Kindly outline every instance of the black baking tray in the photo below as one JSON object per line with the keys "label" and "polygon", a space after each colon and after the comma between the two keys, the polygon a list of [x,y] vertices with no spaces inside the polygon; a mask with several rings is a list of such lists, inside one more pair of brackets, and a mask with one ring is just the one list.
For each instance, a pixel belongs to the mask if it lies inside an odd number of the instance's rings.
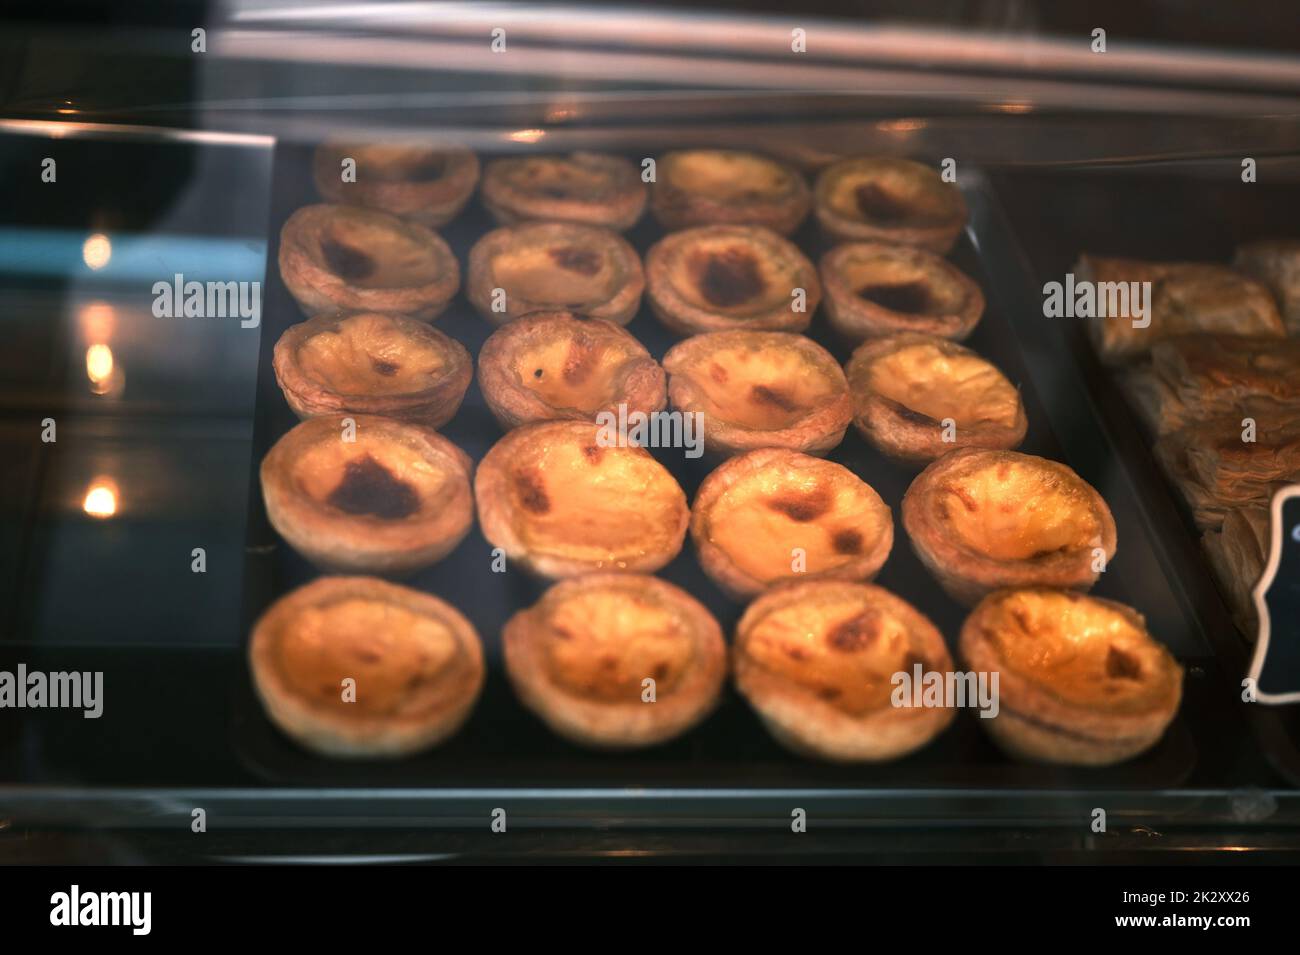
{"label": "black baking tray", "polygon": [[[1030,425],[1022,450],[1067,462],[1102,492],[1117,517],[1119,551],[1094,592],[1138,607],[1188,670],[1183,709],[1157,747],[1114,768],[1080,769],[1023,764],[1006,758],[984,735],[973,712],[965,712],[933,744],[903,759],[883,765],[834,766],[791,755],[773,742],[742,700],[729,690],[717,713],[678,741],[626,754],[591,753],[557,738],[515,700],[503,672],[499,634],[508,616],[538,599],[547,583],[521,572],[491,573],[489,545],[476,528],[448,558],[405,582],[451,601],[471,619],[484,641],[488,667],[487,688],[462,733],[435,751],[396,761],[345,762],[314,756],[281,734],[265,717],[245,672],[232,701],[232,741],[246,768],[269,786],[313,788],[370,800],[378,790],[418,791],[423,799],[452,803],[470,793],[486,797],[563,793],[566,815],[599,818],[621,797],[637,792],[669,815],[674,800],[693,799],[697,814],[737,813],[737,802],[783,792],[897,795],[955,822],[1011,805],[1030,792],[1074,818],[1091,793],[1165,793],[1223,778],[1243,717],[1231,703],[1230,683],[1183,587],[1176,585],[1148,512],[1153,492],[1169,504],[1161,485],[1135,483],[1078,382],[1060,385],[1057,343],[1027,334],[1012,314],[1037,300],[1024,258],[983,177],[971,172],[962,184],[972,209],[971,227],[949,258],[979,281],[989,301],[985,317],[967,344],[996,363],[1022,390]],[[276,148],[254,441],[254,469],[270,445],[297,422],[275,384],[270,355],[280,333],[305,317],[278,278],[276,233],[296,208],[319,200],[310,182],[310,147],[282,142]],[[319,575],[317,570],[277,538],[256,493],[250,496],[244,611],[246,631],[273,599]],[[916,559],[899,525],[895,547],[877,582],[923,609],[953,645],[966,611],[945,595]],[[866,479],[894,510],[896,526],[903,492],[918,471],[889,462],[851,431],[830,457]],[[660,575],[698,597],[730,633],[744,607],[722,595],[702,572],[689,545]],[[501,435],[475,383],[445,434],[478,461]],[[460,294],[436,324],[475,354],[492,329]],[[476,200],[442,232],[463,263],[474,241],[495,225]],[[653,449],[691,497],[711,465],[685,459],[679,449]],[[628,328],[658,359],[676,340],[643,308]],[[844,361],[850,351],[816,315],[809,334]],[[642,253],[663,234],[648,214],[627,236]],[[793,238],[815,262],[827,246],[810,221]],[[702,809],[698,797],[705,791],[729,796]],[[942,810],[925,797],[943,799]]]}

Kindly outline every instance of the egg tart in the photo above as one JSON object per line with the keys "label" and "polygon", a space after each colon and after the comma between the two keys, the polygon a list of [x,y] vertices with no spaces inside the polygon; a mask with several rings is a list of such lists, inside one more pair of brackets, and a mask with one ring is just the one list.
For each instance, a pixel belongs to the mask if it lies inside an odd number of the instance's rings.
{"label": "egg tart", "polygon": [[1028,422],[1018,389],[993,365],[970,350],[945,339],[914,333],[905,333],[867,341],[855,350],[845,369],[854,408],[854,424],[865,439],[888,457],[907,462],[930,461],[958,447],[1011,449],[1024,439]]}
{"label": "egg tart", "polygon": [[669,375],[669,397],[674,410],[702,413],[706,451],[730,454],[766,447],[778,447],[822,455],[842,442],[852,415],[847,382],[833,355],[805,336],[783,332],[729,331],[693,336],[677,344],[664,356],[663,365]]}
{"label": "egg tart", "polygon": [[496,330],[485,342],[479,354],[479,383],[490,410],[505,430],[535,421],[561,419],[594,420],[603,410],[618,414],[620,404],[629,414],[659,412],[667,405],[666,375],[647,350],[621,326],[598,319],[581,319],[566,311],[533,312]]}
{"label": "egg tart", "polygon": [[719,625],[700,602],[676,586],[645,574],[603,574],[585,575],[555,584],[531,607],[514,614],[502,631],[507,674],[521,701],[559,735],[582,745],[607,749],[625,749],[653,745],[677,737],[704,719],[716,706],[726,677],[727,651]]}
{"label": "egg tart", "polygon": [[870,580],[889,556],[893,541],[893,519],[889,508],[871,486],[839,464],[786,449],[763,448],[729,459],[705,478],[693,503],[690,530],[701,566],[720,588],[737,599],[752,596],[777,583],[808,579]]}
{"label": "egg tart", "polygon": [[1300,239],[1277,239],[1252,242],[1239,247],[1234,258],[1234,266],[1265,285],[1277,301],[1289,335],[1294,336],[1300,335]]}
{"label": "egg tart", "polygon": [[615,232],[601,227],[567,223],[531,222],[495,229],[481,238],[469,252],[467,295],[472,304],[488,321],[500,325],[533,311],[563,309],[625,325],[636,315],[646,282],[639,257],[631,245]]}
{"label": "egg tart", "polygon": [[966,224],[968,212],[964,198],[956,186],[945,182],[932,168],[910,160],[894,158],[851,158],[832,164],[820,174],[815,187],[815,214],[822,228],[836,241],[862,240],[920,247],[942,255],[949,251]]}
{"label": "egg tart", "polygon": [[446,242],[428,228],[380,211],[357,206],[317,204],[298,209],[285,223],[280,235],[279,265],[283,282],[308,316],[340,310],[394,313],[425,321],[438,317],[459,288],[459,265]]}
{"label": "egg tart", "polygon": [[656,182],[652,188],[651,209],[664,229],[673,230],[702,225],[727,224],[762,226],[785,236],[793,232],[803,220],[811,207],[811,193],[802,175],[786,164],[758,154],[743,151],[698,149],[666,153],[656,163]]}
{"label": "egg tart", "polygon": [[925,745],[950,724],[956,711],[948,706],[895,706],[899,673],[913,679],[918,665],[923,673],[952,671],[952,662],[941,634],[927,618],[907,602],[874,584],[821,580],[780,586],[769,591],[749,605],[737,627],[733,651],[733,666],[736,688],[749,702],[776,740],[795,752],[841,762],[877,762],[900,757]]}
{"label": "egg tart", "polygon": [[855,340],[903,332],[914,332],[963,341],[981,320],[986,301],[977,283],[940,256],[920,248],[872,242],[856,242],[839,245],[822,257],[820,268],[829,322],[842,336]]}
{"label": "egg tart", "polygon": [[[477,156],[469,149],[410,144],[373,144],[326,142],[317,147],[313,162],[313,175],[318,190],[328,201],[370,207],[434,228],[444,226],[458,215],[470,198],[479,180],[480,168]],[[356,164],[354,181],[344,181],[342,162],[351,158]]]}
{"label": "egg tart", "polygon": [[384,415],[438,428],[455,416],[472,378],[472,358],[461,344],[426,323],[383,313],[326,314],[289,327],[275,345],[273,364],[275,375],[289,405],[300,418],[348,413]]}
{"label": "egg tart", "polygon": [[464,452],[430,428],[378,416],[358,415],[349,417],[324,416],[307,419],[282,436],[264,457],[260,472],[264,499],[270,523],[294,549],[323,568],[346,571],[400,574],[432,564],[450,553],[466,535],[474,518],[470,479],[472,462]]}
{"label": "egg tart", "polygon": [[604,227],[623,232],[632,227],[642,215],[646,202],[646,186],[636,165],[623,157],[593,152],[576,152],[560,156],[532,156],[498,159],[487,164],[481,192],[483,202],[499,223],[512,224],[527,220],[563,221]]}
{"label": "egg tart", "polygon": [[335,757],[397,757],[433,747],[455,734],[471,713],[484,682],[484,661],[479,637],[470,622],[453,607],[434,596],[371,577],[322,577],[281,597],[256,621],[249,644],[249,657],[255,689],[273,723],[300,744],[316,752]]}
{"label": "egg tart", "polygon": [[693,228],[671,234],[652,246],[646,257],[647,288],[653,313],[667,328],[682,335],[736,329],[802,331],[807,327],[822,295],[815,268],[792,243],[771,231],[757,226],[718,225]]}
{"label": "egg tart", "polygon": [[653,572],[668,563],[682,548],[689,518],[685,495],[673,476],[643,448],[608,439],[599,425],[578,421],[550,421],[526,425],[512,431],[494,445],[480,463],[474,484],[481,528],[489,543],[503,550],[507,558],[540,575],[555,578],[599,571]]}
{"label": "egg tart", "polygon": [[1180,704],[1183,671],[1167,649],[1148,634],[1143,616],[1123,604],[1062,590],[1032,588],[998,591],[983,599],[967,618],[960,635],[960,653],[970,671],[998,673],[998,714],[977,721],[1007,753],[1026,760],[1082,766],[1110,765],[1135,756],[1156,744],[1174,717]]}
{"label": "egg tart", "polygon": [[932,463],[914,480],[903,498],[902,519],[917,556],[955,600],[971,605],[991,590],[1006,587],[1045,586],[1086,590],[1092,586],[1104,565],[1096,551],[1101,551],[1107,563],[1116,551],[1116,528],[1110,511],[1101,495],[1064,464],[1012,451],[965,448],[950,452]]}

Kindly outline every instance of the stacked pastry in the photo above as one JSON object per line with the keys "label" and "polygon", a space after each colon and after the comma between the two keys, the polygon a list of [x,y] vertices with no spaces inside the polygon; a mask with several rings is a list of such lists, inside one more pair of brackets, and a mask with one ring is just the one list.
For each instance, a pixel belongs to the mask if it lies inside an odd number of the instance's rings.
{"label": "stacked pastry", "polygon": [[1156,458],[1182,495],[1202,536],[1207,555],[1239,625],[1250,635],[1256,627],[1251,593],[1265,563],[1269,500],[1277,489],[1300,478],[1300,337],[1300,313],[1300,241],[1269,241],[1242,246],[1233,268],[1218,265],[1149,263],[1084,257],[1080,270],[1097,281],[1152,281],[1147,325],[1113,316],[1093,322],[1094,342],[1106,363],[1138,362],[1119,374],[1127,396],[1153,438]]}

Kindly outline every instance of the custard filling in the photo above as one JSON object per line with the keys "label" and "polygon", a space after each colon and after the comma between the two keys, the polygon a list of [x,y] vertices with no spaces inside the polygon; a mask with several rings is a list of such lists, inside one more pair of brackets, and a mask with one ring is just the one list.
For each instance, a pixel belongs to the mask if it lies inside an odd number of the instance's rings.
{"label": "custard filling", "polygon": [[581,334],[558,338],[553,338],[522,351],[514,360],[514,368],[519,384],[536,394],[552,408],[575,409],[590,414],[610,404],[617,395],[616,385],[619,373],[631,356],[630,350]]}
{"label": "custard filling", "polygon": [[740,346],[715,348],[696,360],[695,367],[686,370],[704,397],[704,412],[736,425],[753,430],[778,430],[792,426],[812,410],[834,398],[838,390],[824,369],[811,361],[796,348],[770,347],[758,349]]}
{"label": "custard filling", "polygon": [[437,279],[442,270],[438,257],[428,244],[419,241],[417,237],[366,216],[352,216],[342,212],[334,212],[317,239],[317,254],[323,265],[349,284],[361,288],[399,288],[425,285]]}
{"label": "custard filling", "polygon": [[613,169],[602,164],[580,162],[575,160],[550,157],[535,157],[511,161],[503,174],[507,181],[516,188],[555,200],[592,200],[612,192],[617,186],[617,175]]}
{"label": "custard filling", "polygon": [[373,181],[384,182],[433,182],[445,176],[451,163],[450,154],[417,146],[387,145],[347,146],[347,153],[357,161],[358,181],[363,184]]}
{"label": "custard filling", "polygon": [[965,547],[998,560],[1033,560],[1100,546],[1102,526],[1086,488],[1051,469],[1007,462],[950,478],[936,493],[936,506]]}
{"label": "custard filling", "polygon": [[755,471],[737,480],[712,503],[706,515],[707,540],[722,549],[737,568],[763,583],[798,576],[793,569],[793,547],[804,551],[803,573],[815,574],[837,568],[875,550],[887,525],[888,512],[879,497],[863,483],[848,479],[837,465],[819,461],[816,465],[794,471],[775,467]]}
{"label": "custard filling", "polygon": [[762,246],[725,235],[698,239],[682,252],[681,271],[674,270],[673,283],[679,294],[692,306],[712,311],[760,311],[791,302],[794,288],[800,285],[798,271],[793,265]]}
{"label": "custard filling", "polygon": [[950,314],[960,310],[965,303],[966,294],[961,285],[940,269],[928,268],[886,253],[863,253],[853,255],[840,263],[838,269],[844,281],[859,297],[889,310],[905,314],[928,315]]}
{"label": "custard filling", "polygon": [[554,683],[574,695],[609,703],[641,703],[644,679],[654,679],[657,695],[672,690],[688,669],[695,655],[690,625],[676,613],[658,601],[625,590],[612,588],[576,593],[548,606],[544,621],[546,670]]}
{"label": "custard filling", "polygon": [[940,189],[913,171],[885,166],[870,169],[850,170],[835,179],[826,195],[826,202],[833,211],[843,218],[888,226],[918,226],[946,222],[956,215],[956,202],[946,189]]}
{"label": "custard filling", "polygon": [[1152,700],[1167,697],[1175,672],[1164,649],[1115,608],[1085,597],[1050,591],[1012,592],[998,599],[982,629],[1003,666],[1067,702],[1118,714],[1142,712],[1150,707]]}
{"label": "custard filling", "polygon": [[293,479],[301,491],[311,499],[346,514],[392,520],[435,514],[442,508],[457,486],[447,469],[429,460],[403,443],[372,436],[363,442],[346,443],[341,440],[319,443],[305,450],[293,464]]}
{"label": "custard filling", "polygon": [[404,333],[390,317],[378,315],[360,315],[344,319],[332,330],[313,335],[298,348],[298,363],[305,374],[337,394],[346,395],[398,395],[420,391],[432,386],[446,366],[445,353],[438,347],[416,340]]}
{"label": "custard filling", "polygon": [[815,693],[819,699],[854,717],[891,707],[894,674],[911,671],[918,661],[928,672],[934,665],[913,650],[913,638],[902,621],[879,606],[859,597],[841,596],[816,601],[805,600],[774,609],[753,623],[744,640],[744,653],[764,669]]}
{"label": "custard filling", "polygon": [[708,196],[723,202],[752,200],[770,197],[779,197],[790,190],[791,184],[788,174],[778,165],[755,155],[720,151],[693,151],[675,154],[664,172],[669,183],[675,188]]}
{"label": "custard filling", "polygon": [[586,441],[570,437],[550,442],[509,465],[508,492],[516,512],[516,530],[529,552],[567,557],[591,563],[597,568],[624,569],[628,562],[648,556],[665,539],[667,530],[676,531],[685,510],[684,494],[669,473],[647,453],[634,448],[597,446],[594,433]]}
{"label": "custard filling", "polygon": [[[277,671],[298,698],[316,707],[346,717],[417,716],[436,707],[440,699],[435,683],[461,654],[455,634],[442,621],[387,602],[354,597],[303,610],[282,626],[275,644]],[[354,680],[355,702],[344,702],[344,679]]]}
{"label": "custard filling", "polygon": [[929,343],[904,347],[874,360],[868,370],[867,387],[875,393],[937,423],[949,417],[960,425],[989,424],[1014,427],[1020,408],[1018,392],[995,367],[973,354],[949,353]]}
{"label": "custard filling", "polygon": [[612,259],[602,248],[571,243],[527,246],[517,245],[494,255],[491,266],[494,282],[508,294],[533,302],[576,308],[608,300],[618,289],[621,283],[621,275]]}

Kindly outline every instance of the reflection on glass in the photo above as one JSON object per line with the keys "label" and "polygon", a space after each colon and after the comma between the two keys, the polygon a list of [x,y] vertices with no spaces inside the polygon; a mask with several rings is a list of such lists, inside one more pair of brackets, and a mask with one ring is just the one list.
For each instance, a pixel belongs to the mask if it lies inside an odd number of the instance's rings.
{"label": "reflection on glass", "polygon": [[110,477],[97,477],[92,481],[87,490],[83,503],[83,510],[87,515],[101,519],[107,519],[113,517],[117,512],[118,507],[119,491],[117,485]]}
{"label": "reflection on glass", "polygon": [[111,259],[112,253],[111,243],[107,236],[102,233],[92,233],[85,241],[82,252],[83,260],[88,267],[93,270],[99,270],[106,266]]}
{"label": "reflection on glass", "polygon": [[510,134],[512,141],[531,144],[539,141],[545,136],[545,131],[540,129],[525,129],[523,130],[518,130]]}
{"label": "reflection on glass", "polygon": [[114,361],[111,348],[105,344],[95,344],[88,348],[86,354],[86,367],[93,391],[97,394],[103,394],[109,389],[114,370]]}

